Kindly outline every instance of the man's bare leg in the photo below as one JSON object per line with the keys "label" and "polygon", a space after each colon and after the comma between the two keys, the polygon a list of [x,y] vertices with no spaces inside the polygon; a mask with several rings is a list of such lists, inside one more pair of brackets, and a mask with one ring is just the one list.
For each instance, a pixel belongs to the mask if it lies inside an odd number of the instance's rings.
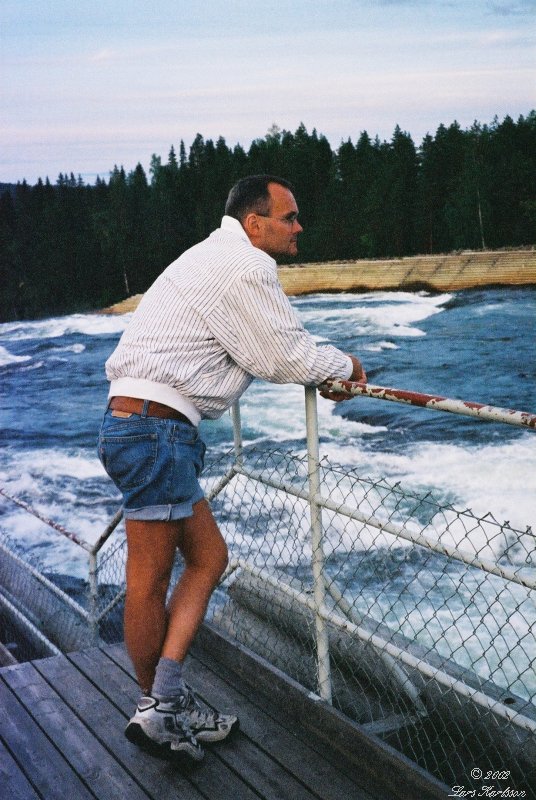
{"label": "man's bare leg", "polygon": [[[202,500],[194,505],[192,517],[176,521],[158,521],[126,520],[128,554],[127,561],[127,588],[124,631],[126,646],[134,666],[141,689],[146,694],[150,693],[158,660],[162,656],[182,662],[205,614],[211,594],[227,563],[227,548],[206,501]],[[175,554],[177,546],[184,557],[185,569],[174,591],[167,611],[165,601]]]}
{"label": "man's bare leg", "polygon": [[185,519],[183,529],[179,535],[179,548],[185,562],[185,568],[178,583],[173,592],[168,608],[168,623],[161,656],[182,662],[186,656],[189,648],[205,615],[210,597],[228,562],[228,554],[227,547],[206,500],[202,500],[194,506],[194,516]]}

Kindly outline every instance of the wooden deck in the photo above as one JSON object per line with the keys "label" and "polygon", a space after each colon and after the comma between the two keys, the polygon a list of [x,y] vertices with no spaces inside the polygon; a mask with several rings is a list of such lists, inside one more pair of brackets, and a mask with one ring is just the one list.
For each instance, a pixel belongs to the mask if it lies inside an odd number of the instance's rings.
{"label": "wooden deck", "polygon": [[239,713],[241,728],[231,741],[207,747],[203,764],[183,774],[172,764],[146,754],[127,741],[122,732],[139,695],[123,645],[112,645],[0,669],[0,795],[3,800],[143,800],[147,798],[197,800],[357,800],[421,800],[445,798],[450,790],[378,740],[363,733],[359,728],[254,655],[206,625],[201,631],[187,665],[188,680],[203,700],[214,707]]}

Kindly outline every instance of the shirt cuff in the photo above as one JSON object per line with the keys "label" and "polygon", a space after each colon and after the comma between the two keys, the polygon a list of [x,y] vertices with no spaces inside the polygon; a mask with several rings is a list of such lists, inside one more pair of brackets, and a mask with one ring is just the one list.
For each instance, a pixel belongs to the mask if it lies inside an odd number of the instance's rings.
{"label": "shirt cuff", "polygon": [[351,375],[352,375],[353,369],[353,364],[352,360],[348,357],[347,358],[348,365],[346,373],[344,376],[340,376],[345,380],[349,380]]}

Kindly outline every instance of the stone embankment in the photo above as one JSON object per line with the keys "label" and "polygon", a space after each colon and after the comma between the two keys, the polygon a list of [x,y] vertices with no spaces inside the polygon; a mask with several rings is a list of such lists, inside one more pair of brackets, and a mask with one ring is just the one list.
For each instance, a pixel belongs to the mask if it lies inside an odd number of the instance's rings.
{"label": "stone embankment", "polygon": [[[381,290],[425,290],[441,292],[488,286],[512,286],[536,284],[536,248],[531,249],[496,251],[466,251],[454,254],[408,257],[396,259],[344,261],[292,265],[280,267],[278,273],[284,291],[289,296],[320,292],[366,291]],[[123,313],[134,310],[142,295],[136,295],[105,310],[110,313]]]}
{"label": "stone embankment", "polygon": [[405,290],[426,289],[440,292],[495,285],[513,285],[536,284],[536,249],[505,251],[464,252],[456,254],[408,257],[399,259],[365,260],[350,262],[329,262],[321,264],[296,265],[280,268],[279,276],[286,293],[290,295],[295,295],[313,292],[371,290]]}

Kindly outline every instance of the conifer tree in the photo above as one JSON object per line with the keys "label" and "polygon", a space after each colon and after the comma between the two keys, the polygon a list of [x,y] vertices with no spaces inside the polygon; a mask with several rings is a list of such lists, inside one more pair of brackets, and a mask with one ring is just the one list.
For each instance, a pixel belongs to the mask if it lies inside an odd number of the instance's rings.
{"label": "conifer tree", "polygon": [[47,179],[31,187],[24,181],[0,197],[0,274],[3,290],[0,305],[0,320],[29,317],[108,305],[131,293],[144,291],[161,271],[183,251],[217,228],[228,189],[238,178],[255,173],[278,174],[294,182],[304,228],[300,246],[300,261],[366,258],[442,252],[462,248],[502,247],[534,244],[536,237],[536,111],[524,117],[497,119],[487,126],[476,123],[465,132],[456,121],[425,137],[418,151],[409,134],[396,127],[389,143],[362,131],[355,146],[349,138],[334,151],[324,136],[300,124],[294,134],[273,124],[264,137],[254,140],[247,151],[238,143],[231,150],[221,136],[215,142],[197,134],[188,151],[181,139],[178,157],[172,144],[165,164],[159,154],[151,157],[149,182],[140,163],[127,176],[123,167],[114,167],[107,180],[98,178],[94,186],[85,186],[81,176],[67,171],[60,173],[55,186]]}

